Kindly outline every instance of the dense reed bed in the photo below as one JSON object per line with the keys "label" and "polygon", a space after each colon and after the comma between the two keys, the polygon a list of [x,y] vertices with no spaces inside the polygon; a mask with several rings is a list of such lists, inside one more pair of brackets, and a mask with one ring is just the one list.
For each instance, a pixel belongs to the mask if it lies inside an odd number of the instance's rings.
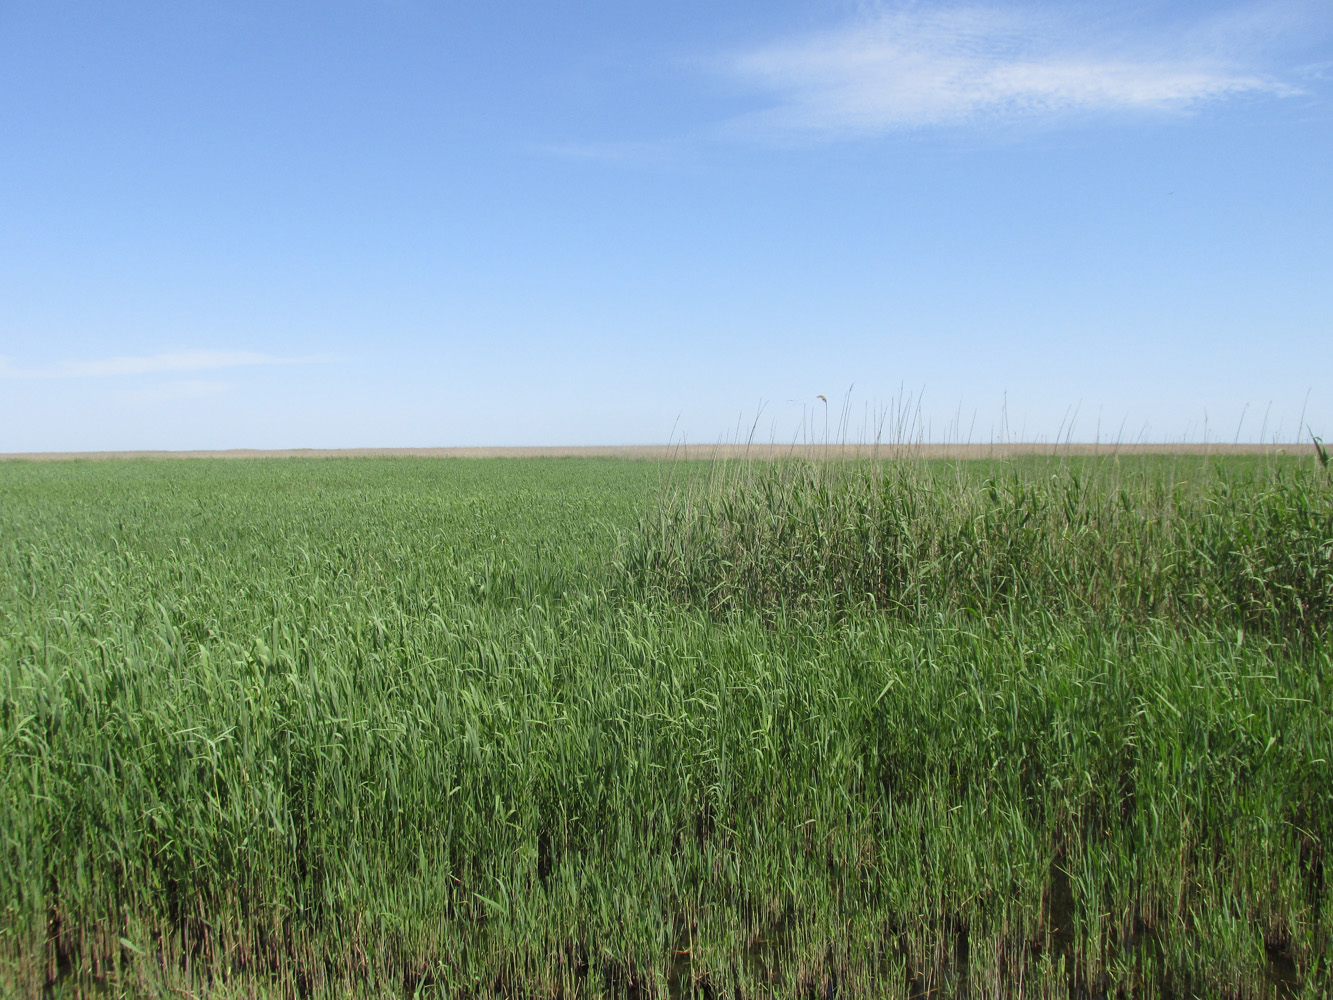
{"label": "dense reed bed", "polygon": [[629,560],[636,576],[674,598],[710,608],[866,609],[912,620],[950,610],[978,615],[1023,614],[1032,609],[1104,624],[1129,621],[1243,626],[1287,639],[1327,629],[1333,618],[1333,494],[1323,468],[1234,458],[1219,464],[1159,457],[1139,460],[1123,470],[1119,460],[1025,461],[997,469],[992,463],[850,462],[717,463],[709,477],[678,484],[646,519]]}
{"label": "dense reed bed", "polygon": [[[1333,826],[1333,725],[1327,623],[1327,487],[1295,464],[1089,465],[666,468],[608,461],[479,462],[359,461],[0,464],[0,995],[265,997],[418,996],[1324,996],[1333,957],[1333,890],[1324,869]],[[870,497],[917,513],[878,523],[861,570],[832,515]],[[1142,570],[1194,539],[1237,538],[1202,550],[1245,574]],[[735,530],[780,511],[790,529]],[[1250,573],[1269,589],[1213,586]],[[1045,557],[1005,563],[996,546]],[[1075,557],[1099,584],[1063,566]],[[962,539],[992,546],[969,557]]]}

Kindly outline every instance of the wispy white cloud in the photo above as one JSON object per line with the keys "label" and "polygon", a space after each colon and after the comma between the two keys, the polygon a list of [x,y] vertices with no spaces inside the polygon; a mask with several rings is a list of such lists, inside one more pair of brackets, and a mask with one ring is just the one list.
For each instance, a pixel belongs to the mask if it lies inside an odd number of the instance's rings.
{"label": "wispy white cloud", "polygon": [[19,379],[61,379],[136,375],[152,373],[206,371],[240,367],[324,363],[333,360],[329,355],[316,355],[297,357],[282,357],[258,352],[201,350],[168,353],[146,356],[120,356],[101,359],[65,361],[43,366],[25,367],[14,365],[9,357],[0,356],[0,378]]}
{"label": "wispy white cloud", "polygon": [[1302,65],[1295,70],[1295,74],[1301,78],[1312,81],[1321,81],[1333,80],[1333,60]]}
{"label": "wispy white cloud", "polygon": [[938,125],[988,123],[1070,114],[1133,111],[1178,111],[1238,95],[1289,95],[1298,89],[1253,68],[1243,38],[1214,24],[1158,26],[1152,34],[1085,20],[1081,23],[1027,8],[911,6],[871,9],[850,26],[736,53],[725,61],[725,70],[748,87],[772,95],[770,106],[731,122],[731,131],[773,138],[838,138]]}
{"label": "wispy white cloud", "polygon": [[119,395],[125,402],[151,404],[193,401],[220,396],[235,388],[235,382],[200,379],[173,379],[139,389],[127,390]]}

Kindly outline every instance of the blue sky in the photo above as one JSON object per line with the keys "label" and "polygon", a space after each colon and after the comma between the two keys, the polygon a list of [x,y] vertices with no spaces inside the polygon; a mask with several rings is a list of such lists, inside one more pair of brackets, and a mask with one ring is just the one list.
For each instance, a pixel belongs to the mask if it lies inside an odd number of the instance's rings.
{"label": "blue sky", "polygon": [[917,432],[932,439],[1217,440],[1293,439],[1301,421],[1333,438],[1333,16],[1325,2],[1156,3],[540,2],[153,0],[131,3],[12,0],[0,15],[0,452],[148,448],[609,444],[723,440],[756,419],[760,438],[794,439],[822,393],[853,412],[853,438],[872,415],[907,397]]}

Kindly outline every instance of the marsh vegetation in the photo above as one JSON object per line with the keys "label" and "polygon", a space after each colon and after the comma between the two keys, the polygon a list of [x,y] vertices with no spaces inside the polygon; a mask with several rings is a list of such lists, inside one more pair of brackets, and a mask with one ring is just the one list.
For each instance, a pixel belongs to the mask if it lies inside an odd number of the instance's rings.
{"label": "marsh vegetation", "polygon": [[398,459],[0,464],[0,993],[17,996],[388,997],[1325,996],[1333,974],[1333,715],[1328,628],[1333,612],[1333,488],[1310,455],[1286,457],[1091,457],[982,461],[631,463],[611,460],[465,461]]}

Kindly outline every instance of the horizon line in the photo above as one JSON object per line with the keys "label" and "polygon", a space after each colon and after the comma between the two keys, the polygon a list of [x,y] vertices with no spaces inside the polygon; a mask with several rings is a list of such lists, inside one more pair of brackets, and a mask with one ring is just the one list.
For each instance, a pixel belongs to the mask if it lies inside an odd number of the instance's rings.
{"label": "horizon line", "polygon": [[423,458],[556,458],[599,457],[639,460],[737,458],[773,459],[786,457],[817,458],[998,458],[1034,455],[1089,457],[1128,455],[1287,455],[1290,449],[1310,448],[1310,441],[1273,442],[1163,442],[1067,441],[1054,442],[1032,441],[1000,441],[956,443],[908,442],[855,443],[851,442],[743,443],[727,442],[708,444],[554,445],[309,448],[141,449],[12,452],[0,453],[0,461],[13,462],[203,459],[364,458],[380,457]]}

